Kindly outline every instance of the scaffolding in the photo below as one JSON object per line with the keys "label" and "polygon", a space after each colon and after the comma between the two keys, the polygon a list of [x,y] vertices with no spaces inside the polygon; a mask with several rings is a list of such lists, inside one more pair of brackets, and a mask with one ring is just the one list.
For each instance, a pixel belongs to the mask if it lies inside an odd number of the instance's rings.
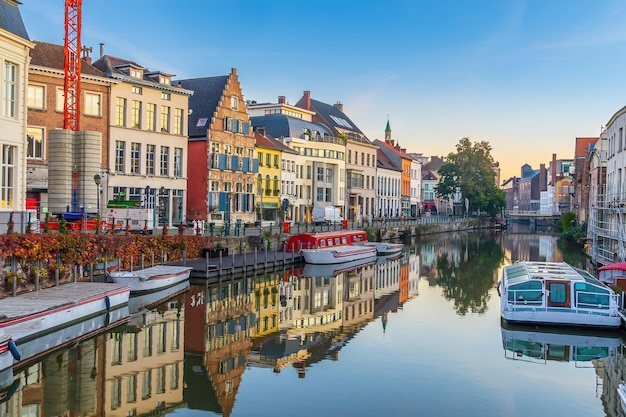
{"label": "scaffolding", "polygon": [[590,195],[589,213],[587,229],[587,235],[589,243],[588,252],[595,264],[605,265],[617,262],[622,262],[626,261],[626,228],[624,221],[626,218],[626,195],[619,193],[605,194],[602,186],[598,188],[599,193],[595,195]]}

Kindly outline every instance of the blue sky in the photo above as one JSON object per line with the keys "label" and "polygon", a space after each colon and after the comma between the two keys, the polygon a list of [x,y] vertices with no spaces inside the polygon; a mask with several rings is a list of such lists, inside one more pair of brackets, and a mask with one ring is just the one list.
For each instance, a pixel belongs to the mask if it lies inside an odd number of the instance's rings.
{"label": "blue sky", "polygon": [[[575,137],[599,136],[602,127],[626,102],[625,91],[626,3],[620,0],[507,0],[303,1],[207,0],[195,1],[83,0],[82,44],[93,47],[93,57],[98,58],[99,43],[105,43],[105,53],[133,60],[151,69],[175,74],[180,79],[228,74],[232,66],[237,69],[245,99],[274,102],[283,94],[291,104],[297,102],[305,89],[311,91],[312,98],[328,103],[343,102],[345,112],[371,140],[383,138],[388,116],[394,138],[410,152],[444,156],[453,151],[461,138],[491,143],[493,157],[500,162],[503,179],[519,174],[521,165],[528,162],[534,168],[550,161],[554,152],[558,158],[573,158]],[[21,11],[31,40],[63,44],[64,0],[22,0]]]}

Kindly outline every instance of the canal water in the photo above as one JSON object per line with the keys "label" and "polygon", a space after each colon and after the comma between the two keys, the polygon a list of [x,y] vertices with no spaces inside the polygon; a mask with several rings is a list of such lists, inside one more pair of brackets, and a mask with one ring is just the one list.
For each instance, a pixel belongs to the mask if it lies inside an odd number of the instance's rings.
{"label": "canal water", "polygon": [[67,416],[274,416],[624,416],[617,391],[626,369],[625,340],[621,332],[583,332],[575,330],[502,325],[499,316],[499,298],[495,288],[502,266],[518,260],[585,262],[583,258],[559,249],[555,236],[505,233],[497,235],[445,235],[430,237],[406,246],[402,256],[343,270],[302,267],[211,284],[193,281],[188,289],[173,289],[168,293],[131,300],[129,319],[121,326],[71,342],[65,347],[43,353],[15,371],[0,395],[0,416],[30,417]]}

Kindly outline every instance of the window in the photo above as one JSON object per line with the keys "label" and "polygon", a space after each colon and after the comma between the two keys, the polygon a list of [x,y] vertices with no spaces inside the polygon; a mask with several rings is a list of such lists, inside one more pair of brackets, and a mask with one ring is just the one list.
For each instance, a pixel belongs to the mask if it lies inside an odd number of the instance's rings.
{"label": "window", "polygon": [[326,188],[326,197],[325,201],[327,202],[331,202],[332,200],[332,188]]}
{"label": "window", "polygon": [[169,151],[169,147],[165,146],[161,146],[160,161],[160,175],[163,176],[168,176]]}
{"label": "window", "polygon": [[258,156],[259,166],[263,166],[263,154],[262,152],[258,152]]}
{"label": "window", "polygon": [[131,104],[131,127],[134,128],[140,129],[141,127],[141,120],[142,102],[137,100],[133,100]]}
{"label": "window", "polygon": [[156,388],[155,390],[156,394],[161,394],[165,393],[166,383],[166,368],[167,367],[163,366],[156,369]]}
{"label": "window", "polygon": [[181,135],[183,134],[183,109],[177,109],[179,108],[175,109],[174,122],[174,134]]}
{"label": "window", "polygon": [[116,126],[120,126],[125,127],[126,125],[126,100],[125,98],[117,97],[116,100],[116,105],[115,124]]}
{"label": "window", "polygon": [[322,167],[318,167],[317,170],[317,180],[320,181],[324,181],[324,168]]}
{"label": "window", "polygon": [[127,361],[129,362],[133,362],[137,360],[138,358],[138,334],[136,333],[129,333],[125,335],[125,337],[129,342],[127,356]]}
{"label": "window", "polygon": [[323,200],[324,202],[324,188],[322,187],[317,187],[316,192],[317,190],[317,194],[316,201],[322,202]]}
{"label": "window", "polygon": [[238,109],[238,97],[234,96],[231,96],[231,109]]}
{"label": "window", "polygon": [[171,99],[171,93],[166,92],[162,92],[161,95],[161,99],[163,100],[170,101]]}
{"label": "window", "polygon": [[4,66],[3,91],[3,115],[7,117],[15,118],[17,114],[17,65],[7,61]]}
{"label": "window", "polygon": [[56,92],[56,99],[55,110],[58,112],[63,112],[64,110],[64,92],[63,88],[58,88]]}
{"label": "window", "polygon": [[121,377],[115,377],[111,382],[111,409],[113,410],[119,408],[121,405]]}
{"label": "window", "polygon": [[130,72],[130,76],[134,78],[142,78],[142,71],[134,69],[131,69]]}
{"label": "window", "polygon": [[116,141],[115,156],[115,172],[120,173],[124,173],[125,142],[123,141]]}
{"label": "window", "polygon": [[132,142],[131,145],[131,160],[130,173],[136,175],[140,174],[140,170],[141,148],[141,143]]}
{"label": "window", "polygon": [[152,377],[152,369],[148,369],[150,370],[145,370],[141,372],[142,374],[142,400],[146,400],[150,398],[151,397]]}
{"label": "window", "polygon": [[326,182],[331,183],[333,180],[333,172],[332,168],[327,168],[326,171]]}
{"label": "window", "polygon": [[84,114],[91,116],[101,116],[101,97],[99,94],[91,93],[85,93],[84,98]]}
{"label": "window", "polygon": [[147,105],[146,116],[146,129],[152,131],[156,131],[156,105],[152,103],[148,103]]}
{"label": "window", "polygon": [[128,376],[127,383],[127,403],[132,403],[136,402],[137,398],[137,374],[132,374]]}
{"label": "window", "polygon": [[267,153],[269,154],[266,154],[266,160],[265,165],[269,167],[271,164],[271,154]]}
{"label": "window", "polygon": [[126,187],[115,186],[114,188],[113,186],[113,199],[116,200],[126,200],[126,195],[127,195],[126,191]]}
{"label": "window", "polygon": [[27,127],[27,158],[40,159],[44,159],[44,129],[35,127]]}
{"label": "window", "polygon": [[27,94],[28,94],[27,102],[28,107],[32,109],[39,109],[43,110],[45,107],[45,87],[37,85],[29,85]]}
{"label": "window", "polygon": [[183,176],[183,149],[181,148],[175,148],[174,155],[174,176],[178,178],[182,178]]}
{"label": "window", "polygon": [[161,115],[160,128],[161,132],[169,132],[170,130],[170,107],[166,106],[161,106]]}
{"label": "window", "polygon": [[147,146],[146,144],[146,175],[149,175],[154,176],[155,174],[155,145],[148,144]]}
{"label": "window", "polygon": [[3,145],[2,150],[1,170],[0,174],[1,178],[0,187],[0,199],[1,197],[0,206],[2,208],[12,208],[14,199],[14,185],[15,163],[16,146]]}
{"label": "window", "polygon": [[142,87],[134,86],[132,86],[131,90],[133,94],[135,94],[142,95]]}
{"label": "window", "polygon": [[279,155],[274,155],[274,167],[277,168],[278,168],[279,164]]}

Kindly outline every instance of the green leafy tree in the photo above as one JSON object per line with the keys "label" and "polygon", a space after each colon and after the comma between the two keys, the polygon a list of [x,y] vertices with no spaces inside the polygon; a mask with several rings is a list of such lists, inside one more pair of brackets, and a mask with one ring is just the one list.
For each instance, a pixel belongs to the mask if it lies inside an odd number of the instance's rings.
{"label": "green leafy tree", "polygon": [[496,172],[492,168],[494,161],[491,155],[491,145],[485,141],[473,143],[467,138],[462,138],[456,146],[456,153],[450,153],[445,159],[444,164],[439,168],[440,182],[435,188],[438,197],[443,199],[452,200],[458,188],[461,198],[469,200],[469,212],[485,212],[493,217],[499,213],[506,203],[504,192],[495,183]]}

